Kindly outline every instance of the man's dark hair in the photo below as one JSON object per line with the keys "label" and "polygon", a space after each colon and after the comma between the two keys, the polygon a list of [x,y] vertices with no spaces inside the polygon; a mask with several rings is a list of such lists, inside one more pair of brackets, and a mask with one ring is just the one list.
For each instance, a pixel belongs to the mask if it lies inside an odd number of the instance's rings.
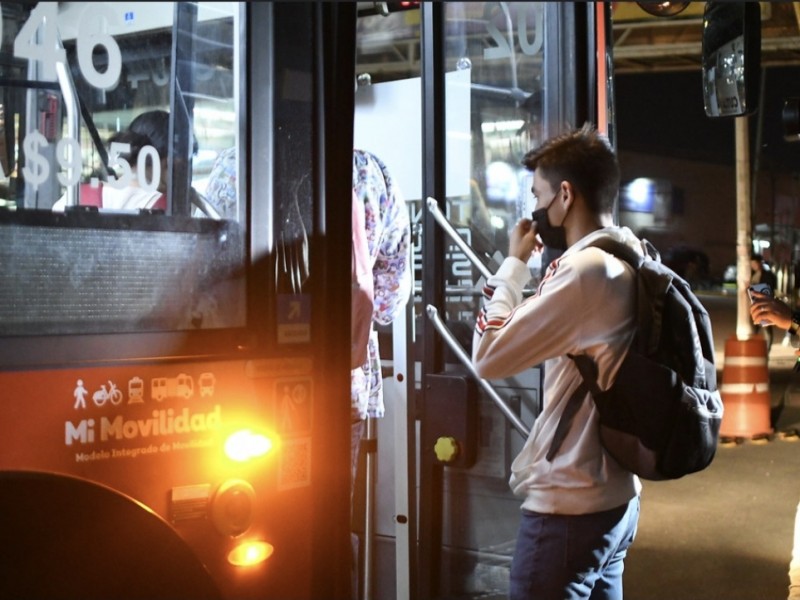
{"label": "man's dark hair", "polygon": [[569,181],[585,199],[590,210],[598,214],[612,211],[618,192],[620,180],[620,171],[616,156],[606,137],[602,135],[590,124],[586,123],[582,128],[570,131],[545,141],[541,146],[530,151],[523,157],[522,164],[529,170],[536,171],[555,188],[564,180]]}

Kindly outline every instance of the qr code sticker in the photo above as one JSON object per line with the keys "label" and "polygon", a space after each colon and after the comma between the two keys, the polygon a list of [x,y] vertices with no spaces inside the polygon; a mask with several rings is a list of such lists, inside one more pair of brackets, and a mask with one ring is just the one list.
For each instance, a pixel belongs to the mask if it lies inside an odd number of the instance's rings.
{"label": "qr code sticker", "polygon": [[289,440],[284,440],[281,451],[278,484],[278,489],[283,490],[296,488],[310,485],[311,479],[310,475],[311,453],[311,437],[307,438],[297,438]]}

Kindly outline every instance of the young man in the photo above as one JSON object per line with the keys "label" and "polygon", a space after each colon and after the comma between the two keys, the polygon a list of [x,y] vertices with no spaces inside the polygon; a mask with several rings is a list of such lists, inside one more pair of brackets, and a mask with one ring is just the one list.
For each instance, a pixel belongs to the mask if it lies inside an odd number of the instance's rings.
{"label": "young man", "polygon": [[[556,456],[546,458],[564,407],[582,379],[569,355],[588,354],[598,363],[600,388],[609,387],[634,335],[634,271],[626,263],[589,244],[601,236],[611,236],[642,252],[641,243],[629,229],[612,226],[612,209],[621,178],[617,161],[605,138],[588,125],[554,138],[527,154],[522,163],[534,173],[533,194],[538,202],[531,219],[521,219],[512,232],[508,256],[484,289],[485,304],[478,317],[473,343],[473,363],[482,378],[505,378],[544,362],[544,405],[523,448],[511,466],[510,487],[523,500],[521,522],[511,569],[510,598],[516,600],[621,599],[623,561],[637,529],[641,484],[636,476],[622,468],[604,451],[599,439],[598,415],[590,395],[586,395]],[[549,265],[536,294],[523,301],[521,292],[531,276],[527,264],[532,252],[541,252],[544,246],[565,252]]]}

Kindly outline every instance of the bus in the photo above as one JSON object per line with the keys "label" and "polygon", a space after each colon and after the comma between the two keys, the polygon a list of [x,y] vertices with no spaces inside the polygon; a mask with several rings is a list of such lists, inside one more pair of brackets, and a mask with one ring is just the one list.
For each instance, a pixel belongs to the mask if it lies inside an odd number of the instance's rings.
{"label": "bus", "polygon": [[[3,2],[0,79],[0,389],[4,390],[0,437],[0,502],[5,514],[1,595],[31,597],[349,598],[354,587],[364,599],[504,597],[519,508],[507,485],[507,471],[542,406],[540,366],[500,382],[480,380],[470,368],[469,347],[482,284],[502,260],[513,224],[532,210],[530,175],[520,168],[520,158],[530,147],[571,125],[593,122],[615,143],[611,3],[599,2]],[[354,501],[350,499],[349,354],[348,278],[353,147],[369,150],[385,161],[403,193],[412,226],[414,287],[403,315],[379,329],[387,416],[370,420]],[[131,401],[98,405],[86,401],[114,381]],[[351,582],[351,530],[361,539],[358,583]]]}

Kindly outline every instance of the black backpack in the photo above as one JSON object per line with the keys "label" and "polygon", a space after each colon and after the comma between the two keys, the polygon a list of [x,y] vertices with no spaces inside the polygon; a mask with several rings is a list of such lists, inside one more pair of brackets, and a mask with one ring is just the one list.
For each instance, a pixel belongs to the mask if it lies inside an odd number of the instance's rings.
{"label": "black backpack", "polygon": [[662,263],[655,248],[645,241],[649,257],[643,257],[627,246],[610,238],[601,238],[592,244],[629,263],[637,270],[636,284],[637,332],[611,387],[602,392],[597,385],[598,370],[593,360],[586,355],[571,355],[584,380],[568,401],[558,425],[547,458],[553,460],[588,389],[591,393],[599,413],[601,441],[608,452],[621,466],[645,479],[657,480],[674,479],[706,468],[713,460],[718,443],[723,406],[716,384],[713,337],[708,313],[691,290],[687,282]]}

